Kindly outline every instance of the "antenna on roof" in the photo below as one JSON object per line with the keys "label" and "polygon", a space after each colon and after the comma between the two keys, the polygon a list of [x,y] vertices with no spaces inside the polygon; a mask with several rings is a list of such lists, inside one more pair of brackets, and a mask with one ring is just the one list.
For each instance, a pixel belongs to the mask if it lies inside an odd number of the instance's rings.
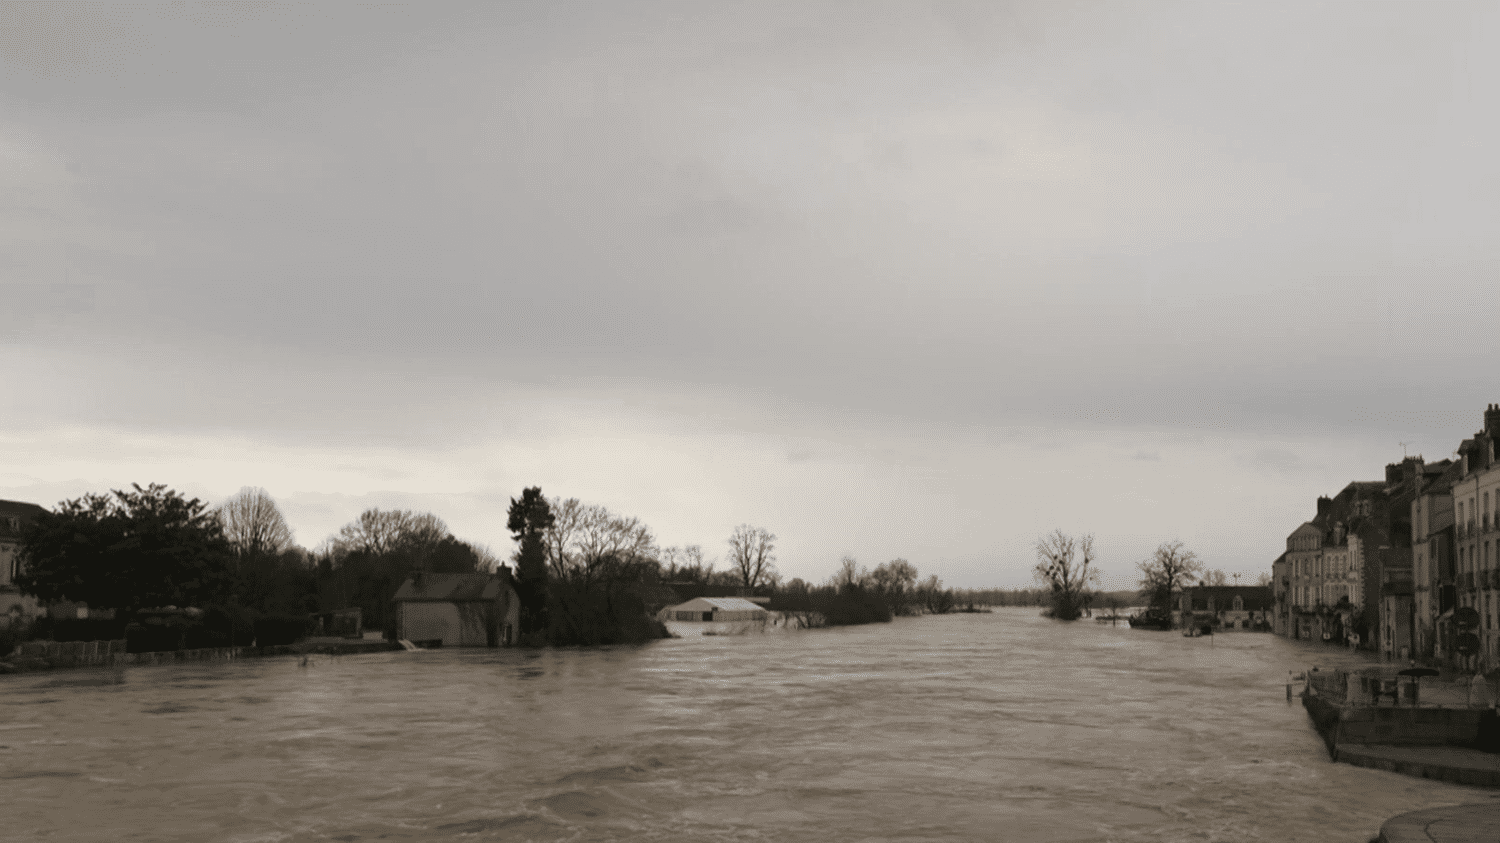
{"label": "antenna on roof", "polygon": [[1409,443],[1402,442],[1397,443],[1402,446],[1403,450],[1403,459],[1407,459],[1407,447]]}

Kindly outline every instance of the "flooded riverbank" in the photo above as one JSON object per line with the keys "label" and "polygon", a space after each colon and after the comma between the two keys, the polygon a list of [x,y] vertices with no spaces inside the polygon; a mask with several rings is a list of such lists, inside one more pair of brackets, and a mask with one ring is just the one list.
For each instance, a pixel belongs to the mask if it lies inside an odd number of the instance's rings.
{"label": "flooded riverbank", "polygon": [[291,658],[0,677],[0,782],[6,798],[6,834],[18,839],[303,841],[529,839],[547,840],[682,839],[1260,841],[1365,841],[1394,813],[1491,797],[1483,791],[1331,763],[1300,705],[1287,705],[1283,689],[1288,669],[1360,663],[1364,657],[1252,633],[1195,639],[1093,623],[1055,624],[1024,608],[992,613],[903,619],[890,624],[800,632],[688,637],[638,647],[551,651],[453,650],[316,658],[306,666]]}

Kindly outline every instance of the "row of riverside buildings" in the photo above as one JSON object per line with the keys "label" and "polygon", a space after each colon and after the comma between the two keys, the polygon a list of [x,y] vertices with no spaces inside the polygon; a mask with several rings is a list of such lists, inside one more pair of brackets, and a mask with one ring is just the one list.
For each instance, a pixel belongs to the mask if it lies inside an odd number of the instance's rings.
{"label": "row of riverside buildings", "polygon": [[1315,518],[1299,526],[1286,538],[1286,551],[1273,562],[1274,631],[1282,636],[1370,648],[1392,658],[1456,665],[1486,671],[1500,667],[1500,634],[1495,617],[1500,608],[1500,463],[1496,459],[1496,444],[1500,437],[1500,405],[1490,404],[1483,413],[1483,429],[1459,445],[1455,458],[1428,463],[1419,455],[1386,466],[1384,480],[1352,482],[1333,497],[1319,497]]}

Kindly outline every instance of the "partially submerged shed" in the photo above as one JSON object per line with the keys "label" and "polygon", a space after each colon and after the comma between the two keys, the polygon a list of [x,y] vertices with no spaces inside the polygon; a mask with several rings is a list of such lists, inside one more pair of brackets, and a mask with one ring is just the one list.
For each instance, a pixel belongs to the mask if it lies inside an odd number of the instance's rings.
{"label": "partially submerged shed", "polygon": [[662,609],[657,618],[663,621],[707,622],[766,620],[769,614],[765,608],[744,598],[734,597],[698,597],[679,604]]}

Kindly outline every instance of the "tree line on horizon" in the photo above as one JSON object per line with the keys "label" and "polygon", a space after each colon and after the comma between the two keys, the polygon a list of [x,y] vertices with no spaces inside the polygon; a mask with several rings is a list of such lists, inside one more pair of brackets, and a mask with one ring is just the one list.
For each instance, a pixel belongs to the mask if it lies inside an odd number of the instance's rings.
{"label": "tree line on horizon", "polygon": [[[76,602],[117,612],[115,620],[44,622],[32,633],[69,639],[113,637],[139,613],[162,607],[197,607],[204,611],[191,636],[197,646],[244,645],[273,622],[289,629],[305,624],[309,613],[359,607],[367,627],[393,632],[392,596],[414,571],[441,573],[496,572],[506,564],[487,547],[458,539],[436,514],[368,508],[311,551],[299,545],[274,499],[262,489],[247,487],[215,508],[159,484],[128,489],[86,494],[40,514],[22,535],[20,589],[46,602]],[[916,567],[899,558],[867,570],[848,556],[828,582],[816,585],[797,578],[783,582],[775,564],[775,534],[743,523],[729,536],[724,570],[697,545],[661,547],[643,522],[576,499],[546,498],[534,487],[512,502],[506,516],[517,547],[510,560],[523,611],[522,633],[527,643],[594,644],[644,640],[666,634],[649,614],[673,588],[742,590],[771,598],[770,608],[816,618],[829,625],[883,621],[898,615],[952,611],[957,598],[935,575],[919,582]]]}
{"label": "tree line on horizon", "polygon": [[660,595],[680,596],[673,589],[734,589],[750,595],[769,598],[768,609],[797,616],[803,625],[844,625],[888,621],[894,616],[952,611],[954,596],[935,575],[920,583],[917,568],[902,558],[868,569],[847,555],[828,582],[816,586],[797,577],[784,582],[775,564],[775,534],[764,528],[742,523],[727,540],[727,569],[719,570],[698,545],[658,547],[649,529],[637,519],[613,515],[603,506],[583,504],[575,499],[546,498],[538,486],[511,500],[507,524],[518,547],[513,557],[521,614],[521,635],[523,643],[586,644],[639,640],[668,634],[654,619],[641,623],[651,609],[661,608]]}

